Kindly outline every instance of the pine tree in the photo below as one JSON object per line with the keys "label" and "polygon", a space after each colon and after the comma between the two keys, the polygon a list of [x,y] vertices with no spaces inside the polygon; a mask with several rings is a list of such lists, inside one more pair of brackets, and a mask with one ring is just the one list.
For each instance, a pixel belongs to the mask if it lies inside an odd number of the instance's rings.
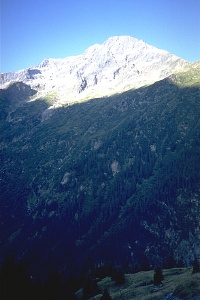
{"label": "pine tree", "polygon": [[192,272],[193,274],[198,273],[200,272],[200,264],[198,259],[197,258],[196,256],[193,263],[193,271]]}
{"label": "pine tree", "polygon": [[149,263],[148,258],[144,255],[142,259],[141,266],[141,271],[146,271],[150,270],[150,266]]}
{"label": "pine tree", "polygon": [[176,265],[176,263],[172,252],[167,259],[166,264],[166,268],[169,269],[174,268]]}
{"label": "pine tree", "polygon": [[14,259],[12,258],[8,258],[4,263],[1,268],[0,273],[0,289],[1,299],[31,299],[32,284],[26,271],[25,264],[21,262],[16,263]]}
{"label": "pine tree", "polygon": [[100,299],[101,300],[112,300],[112,299],[109,294],[109,291],[106,289],[105,288],[102,296]]}
{"label": "pine tree", "polygon": [[120,285],[125,283],[125,276],[123,271],[119,268],[114,268],[112,276],[111,275],[112,280],[114,280],[117,285]]}
{"label": "pine tree", "polygon": [[158,269],[155,269],[154,276],[154,285],[158,285],[162,284],[162,281],[164,277],[163,276],[162,270],[160,268],[156,268]]}
{"label": "pine tree", "polygon": [[96,295],[99,293],[99,289],[96,281],[90,277],[88,277],[85,281],[84,285],[83,286],[83,292],[82,299],[84,300]]}

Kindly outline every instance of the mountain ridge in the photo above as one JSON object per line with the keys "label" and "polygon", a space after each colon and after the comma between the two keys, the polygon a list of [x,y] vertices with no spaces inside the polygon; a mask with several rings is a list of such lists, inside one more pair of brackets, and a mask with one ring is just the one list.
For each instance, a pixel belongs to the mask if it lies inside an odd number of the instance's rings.
{"label": "mountain ridge", "polygon": [[38,91],[37,97],[49,96],[53,98],[54,105],[59,106],[64,104],[91,98],[107,96],[113,94],[140,87],[141,86],[151,84],[168,76],[175,72],[182,70],[191,64],[184,60],[164,50],[159,49],[147,44],[140,40],[127,36],[116,36],[107,39],[103,44],[97,44],[90,47],[82,54],[77,56],[72,56],[61,59],[45,59],[36,67],[32,67],[25,70],[9,73],[1,74],[1,87],[5,87],[9,83],[13,81],[22,81]]}
{"label": "mountain ridge", "polygon": [[[0,95],[1,114],[0,123],[2,135],[0,141],[1,172],[0,185],[2,193],[1,210],[1,222],[3,230],[1,253],[2,258],[9,254],[21,259],[25,257],[36,262],[38,256],[42,262],[40,267],[48,272],[48,263],[57,264],[57,269],[69,272],[80,267],[89,254],[96,261],[112,261],[121,263],[127,259],[131,265],[141,264],[142,254],[146,254],[152,265],[164,263],[167,258],[169,248],[177,262],[183,257],[185,266],[191,265],[194,255],[199,256],[200,243],[199,226],[199,148],[199,88],[200,84],[199,71],[195,68],[194,72],[183,74],[187,84],[189,78],[195,78],[195,86],[187,86],[178,75],[164,79],[151,85],[112,96],[57,108],[51,118],[42,119],[43,112],[51,105],[44,99],[33,101],[25,101],[36,92],[23,83],[15,83],[6,90],[1,90]],[[41,249],[48,253],[47,258],[42,255]],[[183,86],[177,85],[180,79]],[[16,105],[16,101],[20,101],[20,105]]]}
{"label": "mountain ridge", "polygon": [[[2,264],[8,254],[19,260],[29,261],[32,274],[46,276],[52,268],[65,274],[80,274],[91,259],[97,264],[112,263],[122,265],[126,263],[132,268],[140,268],[145,257],[152,267],[167,265],[171,255],[177,265],[190,266],[195,257],[200,257],[200,207],[199,203],[200,181],[199,167],[200,161],[200,124],[199,119],[200,109],[199,105],[200,93],[200,62],[189,65],[152,84],[104,97],[68,103],[56,99],[56,95],[40,94],[39,87],[34,89],[30,83],[36,76],[43,76],[36,70],[29,70],[27,81],[10,82],[6,88],[0,90],[0,163],[0,188],[1,192],[0,211],[0,222],[2,229],[0,256]],[[84,87],[83,77],[79,83]],[[96,46],[90,51],[95,53]]]}

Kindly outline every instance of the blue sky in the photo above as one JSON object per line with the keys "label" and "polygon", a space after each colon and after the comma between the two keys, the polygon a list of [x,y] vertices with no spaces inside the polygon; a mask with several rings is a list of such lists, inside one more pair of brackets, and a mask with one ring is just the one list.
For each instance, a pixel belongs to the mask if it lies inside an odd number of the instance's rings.
{"label": "blue sky", "polygon": [[88,47],[96,43],[103,43],[108,37],[118,35],[129,35],[136,38],[141,39],[150,44],[168,51],[190,61],[195,61],[200,60],[200,0],[83,0],[1,0],[1,60],[0,71],[5,72],[14,71],[38,65],[44,58],[59,58],[83,53]]}

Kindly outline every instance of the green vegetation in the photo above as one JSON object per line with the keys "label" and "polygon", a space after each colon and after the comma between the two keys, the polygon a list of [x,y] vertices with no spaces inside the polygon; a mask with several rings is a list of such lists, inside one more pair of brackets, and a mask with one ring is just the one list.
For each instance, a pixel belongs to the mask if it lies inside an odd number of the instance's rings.
{"label": "green vegetation", "polygon": [[125,276],[123,270],[119,268],[114,268],[112,274],[111,278],[112,278],[117,285],[121,285],[125,283]]}
{"label": "green vegetation", "polygon": [[[106,98],[92,100],[48,111],[49,104],[47,99],[28,100],[36,93],[23,83],[13,84],[6,90],[0,91],[0,128],[1,132],[0,143],[0,174],[2,239],[0,252],[2,259],[8,254],[31,261],[31,269],[36,272],[48,272],[51,264],[66,274],[81,273],[89,255],[97,263],[111,262],[117,265],[127,264],[131,269],[149,269],[149,266],[168,265],[169,257],[173,252],[175,267],[182,260],[183,265],[192,265],[193,256],[198,253],[199,221],[200,212],[199,203],[200,174],[199,170],[200,160],[200,111],[199,68],[194,66],[184,74],[178,74],[147,87]],[[36,269],[35,263],[39,264]]]}
{"label": "green vegetation", "polygon": [[49,106],[54,104],[56,101],[57,97],[57,93],[55,92],[50,92],[52,93],[48,93],[43,99]]}
{"label": "green vegetation", "polygon": [[[153,282],[154,272],[152,271],[144,271],[134,274],[126,274],[125,276],[126,280],[124,285],[118,286],[112,281],[110,277],[107,277],[98,282],[98,285],[101,292],[98,296],[92,297],[91,296],[90,300],[96,300],[101,299],[104,290],[108,290],[111,299],[120,300],[130,300],[134,299],[149,300],[159,300],[168,295],[173,295],[182,299],[188,299],[195,296],[200,295],[200,274],[196,275],[192,275],[192,271],[191,268],[175,268],[173,269],[163,270],[164,279],[163,281],[163,285],[155,289]],[[76,293],[79,299],[81,291]]]}
{"label": "green vegetation", "polygon": [[188,86],[186,87],[199,86],[200,84],[200,61],[197,62],[192,64],[192,68],[191,66],[187,71],[177,74],[176,82],[181,86],[183,87]]}
{"label": "green vegetation", "polygon": [[200,264],[198,259],[197,258],[196,256],[193,262],[193,274],[198,273],[200,273]]}
{"label": "green vegetation", "polygon": [[191,278],[187,279],[183,279],[183,281],[175,288],[174,295],[180,298],[181,299],[188,299],[196,296],[200,296],[200,276],[198,275],[196,275]]}
{"label": "green vegetation", "polygon": [[157,286],[161,285],[164,278],[162,271],[160,268],[156,268],[158,269],[155,269],[154,276],[154,285],[158,285]]}
{"label": "green vegetation", "polygon": [[100,300],[112,300],[112,298],[111,298],[107,289],[104,289],[104,291],[102,297],[101,296]]}
{"label": "green vegetation", "polygon": [[[59,299],[76,300],[80,299],[101,300],[109,300],[113,299],[118,300],[129,300],[134,299],[149,300],[174,299],[172,296],[182,300],[191,298],[196,296],[200,296],[200,273],[192,274],[192,268],[180,268],[164,269],[163,272],[162,284],[158,285],[154,285],[155,273],[153,270],[147,271],[143,271],[132,274],[125,274],[124,277],[125,278],[124,282],[120,284],[116,284],[115,280],[108,276],[104,278],[93,278],[91,270],[89,271],[90,276],[87,275],[83,280],[77,279],[73,277],[64,278],[61,274],[51,271],[42,281],[27,272],[27,263],[16,262],[12,259],[7,259],[0,271],[1,299],[36,299],[41,300],[45,299],[54,300]],[[77,291],[82,282],[82,288]],[[116,267],[112,269],[116,271]]]}

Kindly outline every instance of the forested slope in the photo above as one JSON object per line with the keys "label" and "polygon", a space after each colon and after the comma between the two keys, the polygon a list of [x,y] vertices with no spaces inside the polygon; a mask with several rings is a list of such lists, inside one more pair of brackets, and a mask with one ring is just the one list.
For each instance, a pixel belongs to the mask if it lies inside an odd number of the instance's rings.
{"label": "forested slope", "polygon": [[199,204],[200,124],[200,96],[199,63],[184,73],[171,76],[150,86],[104,98],[77,103],[48,111],[50,100],[46,98],[29,101],[36,92],[23,83],[15,83],[0,92],[1,122],[0,154],[1,164],[0,178],[1,200],[1,256],[3,260],[8,254],[31,262],[32,271],[44,273],[52,268],[69,273],[76,270],[78,272],[90,256],[96,262],[128,263],[133,266],[140,265],[145,255],[151,265],[165,263],[172,253],[177,261],[182,260],[185,265],[190,265],[196,255],[200,255],[200,208]]}

